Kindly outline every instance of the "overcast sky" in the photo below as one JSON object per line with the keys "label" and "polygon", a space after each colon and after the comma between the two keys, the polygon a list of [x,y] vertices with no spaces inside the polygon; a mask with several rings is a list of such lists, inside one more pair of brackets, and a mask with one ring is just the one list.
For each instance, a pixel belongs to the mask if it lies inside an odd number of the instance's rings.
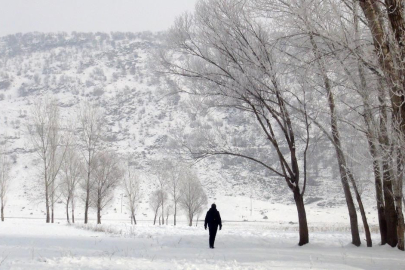
{"label": "overcast sky", "polygon": [[33,31],[48,32],[64,31],[68,32],[75,31],[101,31],[105,32],[114,31],[158,31],[167,29],[172,23],[175,17],[186,11],[192,11],[197,0],[0,0],[0,36],[21,32],[29,32]]}

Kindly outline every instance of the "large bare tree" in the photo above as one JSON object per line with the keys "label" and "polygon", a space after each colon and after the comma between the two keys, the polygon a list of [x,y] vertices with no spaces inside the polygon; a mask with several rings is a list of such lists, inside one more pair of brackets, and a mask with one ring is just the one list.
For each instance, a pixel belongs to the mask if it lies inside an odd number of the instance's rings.
{"label": "large bare tree", "polygon": [[[309,127],[310,123],[306,114],[301,117],[303,121],[299,123],[295,122],[287,103],[294,102],[305,112],[305,98],[300,99],[296,92],[303,90],[295,83],[290,83],[296,80],[287,66],[281,64],[280,56],[275,53],[273,40],[262,21],[253,19],[247,14],[244,1],[214,0],[198,1],[195,13],[178,18],[169,35],[169,43],[172,49],[171,53],[162,54],[163,63],[168,74],[176,75],[194,82],[187,92],[202,96],[214,107],[221,108],[229,108],[228,113],[233,113],[235,109],[249,115],[250,119],[255,121],[261,136],[266,139],[266,146],[261,149],[271,148],[275,151],[278,161],[276,165],[255,151],[243,152],[241,148],[226,148],[218,149],[215,144],[195,145],[189,149],[195,157],[206,157],[214,155],[227,155],[246,159],[261,165],[275,175],[284,180],[293,194],[298,213],[300,241],[298,245],[303,245],[309,242],[308,228],[303,197],[305,192],[306,180],[306,156],[309,140]],[[301,131],[303,139],[295,137],[297,130]],[[299,157],[304,161],[300,167]]]}

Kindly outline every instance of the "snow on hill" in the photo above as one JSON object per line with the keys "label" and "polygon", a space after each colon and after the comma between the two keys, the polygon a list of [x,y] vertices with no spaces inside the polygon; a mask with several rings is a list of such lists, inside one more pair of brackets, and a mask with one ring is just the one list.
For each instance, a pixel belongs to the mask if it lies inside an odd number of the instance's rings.
{"label": "snow on hill", "polygon": [[[143,178],[143,197],[138,214],[138,219],[151,219],[152,214],[147,203],[149,192],[154,188],[153,161],[173,157],[179,148],[173,139],[184,131],[197,130],[201,127],[215,128],[226,134],[238,136],[247,141],[259,135],[250,130],[239,114],[224,114],[213,112],[197,115],[195,107],[191,106],[187,96],[177,94],[167,95],[175,86],[154,71],[149,60],[155,48],[160,48],[163,35],[148,33],[67,33],[51,34],[34,33],[12,35],[0,38],[0,113],[1,133],[7,136],[14,164],[12,172],[13,181],[5,217],[44,217],[44,208],[40,195],[42,191],[35,167],[37,163],[27,138],[26,126],[30,113],[30,106],[35,99],[48,95],[58,98],[64,119],[71,119],[80,101],[87,99],[94,100],[104,108],[108,135],[105,139],[107,145],[122,154],[130,153],[135,156]],[[274,176],[255,165],[235,158],[224,157],[205,159],[193,166],[203,183],[210,203],[215,201],[222,205],[230,220],[261,220],[272,217],[272,210],[277,212],[276,216],[281,218],[283,211],[295,211],[291,195],[285,186],[284,180]],[[333,213],[328,217],[333,218],[334,207],[344,208],[344,198],[335,164],[334,154],[325,138],[320,138],[315,149],[310,154],[309,184],[305,198],[309,210],[309,225],[319,210]],[[126,219],[128,216],[121,190],[117,190],[114,203],[102,214],[105,219]],[[368,183],[363,190],[367,205],[375,219],[372,185]],[[61,200],[57,207],[57,218],[64,218],[64,207]],[[79,204],[76,213],[78,217],[82,217],[82,210]],[[251,197],[255,203],[250,216]],[[284,222],[297,222],[289,216]],[[346,213],[337,218],[344,222]],[[291,205],[284,209],[284,204]]]}

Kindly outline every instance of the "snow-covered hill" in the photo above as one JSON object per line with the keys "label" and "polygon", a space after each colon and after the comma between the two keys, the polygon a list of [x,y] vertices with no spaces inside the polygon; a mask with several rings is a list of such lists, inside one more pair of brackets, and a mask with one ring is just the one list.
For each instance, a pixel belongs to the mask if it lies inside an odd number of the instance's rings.
{"label": "snow-covered hill", "polygon": [[[151,57],[155,49],[162,47],[163,34],[141,33],[68,33],[51,34],[34,33],[13,35],[0,38],[0,119],[1,133],[7,136],[14,164],[12,172],[13,181],[5,216],[25,216],[42,217],[44,208],[41,199],[41,188],[38,184],[35,167],[36,162],[27,138],[26,127],[30,112],[30,106],[35,99],[49,95],[57,98],[65,119],[71,119],[81,100],[93,100],[104,108],[108,135],[104,138],[107,145],[122,154],[131,153],[136,159],[139,171],[142,171],[144,196],[139,215],[144,218],[150,218],[151,214],[146,201],[148,194],[154,187],[153,165],[155,160],[176,158],[179,147],[175,140],[184,133],[191,134],[201,128],[218,130],[227,136],[241,137],[241,147],[252,137],[260,137],[239,114],[226,114],[213,111],[200,113],[186,95],[175,94],[167,95],[176,88],[171,82],[154,71]],[[292,204],[292,197],[283,180],[278,178],[255,165],[236,158],[222,157],[202,160],[194,166],[211,201],[232,202],[236,199],[247,200],[251,197],[256,200]],[[320,208],[344,206],[344,198],[336,169],[334,155],[327,141],[321,137],[310,154],[309,184],[306,195],[306,203]],[[118,190],[113,204],[103,215],[120,214],[122,192]],[[372,185],[368,183],[364,189],[364,195],[371,203],[373,198]],[[258,219],[266,216],[266,205],[261,209],[256,209]],[[63,217],[64,206],[61,202],[57,207],[58,217]],[[242,215],[233,215],[234,219],[242,219]],[[76,213],[81,216],[81,208]]]}

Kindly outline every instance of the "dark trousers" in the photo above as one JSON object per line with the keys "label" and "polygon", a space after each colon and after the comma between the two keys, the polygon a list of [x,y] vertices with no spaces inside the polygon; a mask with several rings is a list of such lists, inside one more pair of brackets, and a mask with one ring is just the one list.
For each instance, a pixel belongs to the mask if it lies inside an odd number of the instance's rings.
{"label": "dark trousers", "polygon": [[210,247],[214,247],[215,238],[217,233],[218,225],[213,225],[209,226],[209,243]]}

